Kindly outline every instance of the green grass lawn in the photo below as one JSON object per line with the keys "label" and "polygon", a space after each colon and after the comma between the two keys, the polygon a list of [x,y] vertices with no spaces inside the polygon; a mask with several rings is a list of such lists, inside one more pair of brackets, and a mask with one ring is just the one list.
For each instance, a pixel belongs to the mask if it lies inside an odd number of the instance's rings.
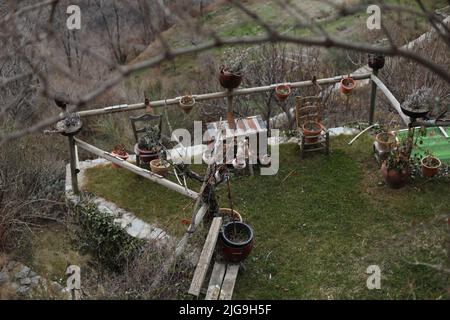
{"label": "green grass lawn", "polygon": [[[450,212],[449,180],[416,180],[402,190],[392,190],[383,185],[371,149],[371,138],[362,138],[349,148],[346,144],[350,137],[332,138],[332,154],[328,157],[316,154],[300,162],[297,144],[282,145],[280,149],[280,170],[276,176],[235,177],[232,181],[234,205],[255,231],[255,245],[252,253],[241,268],[235,290],[234,299],[340,299],[344,298],[377,299],[448,298],[449,279],[429,267],[412,265],[416,261],[436,264],[445,260],[444,247],[449,228],[437,218]],[[107,166],[88,170],[88,190],[113,201],[146,220],[166,227],[179,236],[185,227],[180,222],[181,218],[190,218],[191,207],[186,208],[190,200],[130,173]],[[381,290],[370,290],[366,289],[367,267],[373,264],[379,265],[382,272]],[[225,186],[221,185],[218,191],[220,206],[228,206]],[[198,190],[199,184],[193,184],[191,189]]]}

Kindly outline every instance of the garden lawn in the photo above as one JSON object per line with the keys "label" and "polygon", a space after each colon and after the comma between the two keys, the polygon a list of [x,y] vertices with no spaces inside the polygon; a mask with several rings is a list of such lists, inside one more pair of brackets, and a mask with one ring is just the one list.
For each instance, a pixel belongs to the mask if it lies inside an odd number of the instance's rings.
{"label": "garden lawn", "polygon": [[[446,258],[443,249],[449,239],[448,226],[442,222],[442,215],[450,213],[450,184],[447,179],[435,180],[416,180],[401,190],[388,189],[383,183],[371,151],[372,140],[368,137],[361,138],[350,147],[346,144],[350,137],[338,137],[331,140],[332,152],[330,156],[312,155],[303,161],[299,159],[298,145],[292,144],[280,145],[280,169],[276,176],[233,177],[232,184],[234,206],[255,230],[255,245],[253,251],[240,270],[233,298],[239,299],[401,299],[423,298],[434,299],[448,298],[447,289],[450,285],[448,278],[430,267],[415,265],[416,261],[433,264],[444,262]],[[114,202],[150,222],[166,227],[179,236],[185,227],[179,222],[184,218],[190,219],[192,207],[185,208],[191,201],[169,190],[125,171],[107,166],[88,170],[87,189]],[[366,268],[374,264],[381,268],[382,277],[380,290],[368,290],[366,286]],[[228,208],[226,185],[221,185],[218,192],[220,205]],[[200,185],[192,184],[192,189],[198,191]]]}

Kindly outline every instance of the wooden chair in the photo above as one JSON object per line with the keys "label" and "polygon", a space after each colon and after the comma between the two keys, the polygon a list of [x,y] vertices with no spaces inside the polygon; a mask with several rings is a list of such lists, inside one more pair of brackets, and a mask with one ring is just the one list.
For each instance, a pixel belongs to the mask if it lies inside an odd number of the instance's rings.
{"label": "wooden chair", "polygon": [[130,119],[136,143],[134,147],[134,151],[136,156],[136,164],[140,167],[139,150],[138,146],[140,134],[145,133],[146,127],[157,121],[158,121],[159,134],[158,139],[161,139],[162,129],[162,115],[158,115],[144,114],[139,116],[130,116],[129,119]]}
{"label": "wooden chair", "polygon": [[303,129],[303,125],[308,122],[321,122],[323,108],[321,98],[317,96],[302,97],[298,96],[296,99],[296,119],[297,131],[299,139],[299,143],[301,154],[301,158],[304,158],[307,152],[321,151],[328,155],[329,153],[329,132],[324,126],[317,136],[313,136],[309,135],[306,137]]}

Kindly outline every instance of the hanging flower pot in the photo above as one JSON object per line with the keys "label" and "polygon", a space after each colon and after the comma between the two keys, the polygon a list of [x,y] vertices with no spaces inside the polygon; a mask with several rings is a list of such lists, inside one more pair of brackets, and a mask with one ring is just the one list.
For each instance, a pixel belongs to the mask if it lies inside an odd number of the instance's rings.
{"label": "hanging flower pot", "polygon": [[187,95],[180,98],[179,103],[180,106],[185,113],[188,114],[190,113],[195,104],[195,100],[193,96],[191,95]]}
{"label": "hanging flower pot", "polygon": [[159,159],[155,159],[151,161],[150,162],[150,167],[152,172],[161,176],[166,177],[169,171],[170,165],[171,164],[167,162],[163,162]]}
{"label": "hanging flower pot", "polygon": [[[129,158],[129,154],[126,151],[124,145],[120,144],[115,146],[111,153],[112,155],[121,159],[124,161],[125,161]],[[115,168],[120,168],[120,166],[114,163],[112,163],[112,167]]]}
{"label": "hanging flower pot", "polygon": [[244,260],[250,253],[253,247],[253,230],[248,224],[241,222],[233,221],[228,223],[223,226],[220,232],[220,238],[222,253],[225,259],[230,262],[236,263]]}
{"label": "hanging flower pot", "polygon": [[355,87],[356,83],[354,79],[350,77],[343,77],[340,83],[340,89],[343,94],[347,94],[346,95],[351,93]]}
{"label": "hanging flower pot", "polygon": [[378,133],[375,137],[375,139],[378,144],[380,150],[384,152],[388,152],[394,149],[396,144],[396,137],[394,133],[392,132],[380,132],[382,133]]}
{"label": "hanging flower pot", "polygon": [[380,54],[373,53],[369,53],[368,56],[368,63],[369,67],[375,70],[378,70],[383,68],[385,64],[385,59],[384,55]]}
{"label": "hanging flower pot", "polygon": [[223,87],[229,90],[232,90],[236,88],[241,84],[242,80],[242,74],[241,70],[237,69],[233,70],[224,66],[221,66],[219,72],[219,81],[222,86]]}
{"label": "hanging flower pot", "polygon": [[291,89],[289,85],[277,85],[275,89],[275,93],[278,100],[282,102],[286,100],[291,93]]}
{"label": "hanging flower pot", "polygon": [[439,171],[439,167],[440,168],[442,164],[440,160],[436,157],[429,155],[421,159],[421,163],[422,175],[425,177],[432,177],[436,175]]}
{"label": "hanging flower pot", "polygon": [[319,136],[324,128],[324,127],[320,122],[314,121],[309,121],[304,123],[302,127],[304,136],[305,136],[305,142],[308,143],[316,143],[318,140]]}

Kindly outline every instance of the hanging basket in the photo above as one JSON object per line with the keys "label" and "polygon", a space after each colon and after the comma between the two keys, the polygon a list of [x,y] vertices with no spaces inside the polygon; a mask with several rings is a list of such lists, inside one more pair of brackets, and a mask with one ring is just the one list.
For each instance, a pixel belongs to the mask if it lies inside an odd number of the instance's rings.
{"label": "hanging basket", "polygon": [[223,66],[222,65],[219,71],[219,81],[222,87],[223,87],[229,90],[232,90],[236,88],[241,84],[243,76],[242,73],[238,72],[239,73],[234,73],[227,71],[227,68]]}
{"label": "hanging basket", "polygon": [[355,87],[356,85],[356,83],[354,79],[348,76],[343,78],[342,79],[340,83],[340,89],[342,93],[347,95],[351,93]]}
{"label": "hanging basket", "polygon": [[189,114],[193,108],[195,104],[195,100],[193,96],[189,95],[188,95],[180,98],[179,103],[180,108],[187,114]]}
{"label": "hanging basket", "polygon": [[277,85],[275,89],[275,93],[278,100],[281,102],[285,101],[289,96],[291,93],[291,89],[289,85]]}

